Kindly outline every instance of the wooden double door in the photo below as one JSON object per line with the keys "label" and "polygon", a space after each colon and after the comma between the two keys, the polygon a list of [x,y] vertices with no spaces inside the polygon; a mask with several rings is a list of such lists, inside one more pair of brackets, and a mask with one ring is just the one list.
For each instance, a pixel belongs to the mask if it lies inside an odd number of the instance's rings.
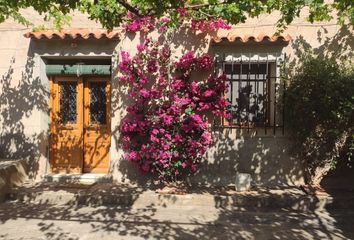
{"label": "wooden double door", "polygon": [[109,153],[111,132],[110,121],[110,77],[62,77],[58,76],[51,79],[51,157],[52,171],[58,173],[107,173],[109,162]]}

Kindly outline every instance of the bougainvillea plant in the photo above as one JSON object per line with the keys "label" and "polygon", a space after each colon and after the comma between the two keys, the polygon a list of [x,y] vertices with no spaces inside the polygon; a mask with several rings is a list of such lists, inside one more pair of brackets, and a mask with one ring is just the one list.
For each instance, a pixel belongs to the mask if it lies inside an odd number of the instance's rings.
{"label": "bougainvillea plant", "polygon": [[[207,54],[198,55],[191,51],[186,52],[180,59],[173,60],[169,43],[162,44],[145,35],[145,41],[137,46],[137,53],[131,57],[127,51],[121,51],[118,68],[121,74],[119,80],[126,83],[129,87],[128,93],[131,102],[127,108],[128,114],[121,124],[120,128],[122,147],[125,152],[125,159],[135,163],[142,173],[152,173],[164,182],[172,182],[187,174],[196,172],[204,154],[212,143],[212,138],[207,117],[208,113],[218,116],[225,116],[224,109],[229,105],[223,96],[226,90],[225,75],[214,72],[214,58]],[[141,31],[146,33],[155,29],[162,34],[168,29],[169,18],[163,18],[157,22],[151,17],[133,18],[125,27],[127,31],[137,32]],[[208,30],[223,27],[228,27],[223,21],[213,20],[204,24],[193,22],[188,23],[195,30]],[[209,72],[209,76],[205,79],[199,79],[195,77],[199,71]],[[183,16],[183,10],[179,9],[177,13]]]}

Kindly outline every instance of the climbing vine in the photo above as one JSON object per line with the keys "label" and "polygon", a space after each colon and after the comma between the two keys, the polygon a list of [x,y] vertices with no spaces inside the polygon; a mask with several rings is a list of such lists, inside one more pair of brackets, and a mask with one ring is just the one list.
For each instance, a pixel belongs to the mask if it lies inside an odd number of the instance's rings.
{"label": "climbing vine", "polygon": [[[179,58],[174,59],[169,42],[171,38],[169,23],[170,19],[166,17],[157,20],[150,17],[136,18],[130,14],[132,20],[125,25],[126,30],[132,32],[144,32],[145,40],[137,46],[137,53],[132,57],[127,51],[121,51],[118,68],[121,74],[118,80],[128,85],[128,94],[131,103],[127,107],[127,116],[121,123],[120,130],[122,141],[122,147],[125,152],[125,159],[136,164],[141,173],[151,173],[164,182],[176,181],[182,176],[196,172],[204,154],[212,143],[212,137],[207,119],[207,114],[211,113],[216,116],[226,116],[224,109],[229,105],[223,96],[226,90],[225,75],[214,71],[214,58],[207,54],[197,54],[192,51],[188,51]],[[208,31],[228,27],[223,21],[216,19],[203,22],[190,20],[187,25],[191,30]],[[151,38],[147,33],[156,30],[164,37],[164,44]],[[180,24],[185,24],[186,11],[178,8],[177,13],[181,18]],[[209,76],[205,79],[199,79],[197,72],[209,72]]]}

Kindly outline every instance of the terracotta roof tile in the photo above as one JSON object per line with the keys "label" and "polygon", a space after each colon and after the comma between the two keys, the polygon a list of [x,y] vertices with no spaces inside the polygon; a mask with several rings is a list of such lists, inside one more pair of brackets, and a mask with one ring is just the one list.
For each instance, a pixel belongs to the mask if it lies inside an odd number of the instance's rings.
{"label": "terracotta roof tile", "polygon": [[118,39],[119,37],[119,31],[110,31],[99,29],[69,29],[67,30],[63,30],[59,31],[51,30],[36,32],[28,32],[23,35],[27,38],[42,39],[80,39],[78,38],[87,39],[100,39],[104,38],[109,39]]}
{"label": "terracotta roof tile", "polygon": [[[80,39],[78,38],[87,39],[100,39],[104,38],[109,39],[118,39],[121,31],[117,30],[109,31],[101,29],[70,29],[66,30],[58,31],[52,30],[36,32],[28,32],[23,35],[27,38],[42,39]],[[249,34],[241,32],[236,29],[224,30],[218,31],[215,35],[211,35],[214,42],[220,42],[225,39],[231,42],[239,41],[245,43],[249,41],[261,42],[264,41],[275,42],[280,41],[288,43],[291,39],[290,35],[286,34],[276,35],[272,35],[261,32],[257,34]]]}
{"label": "terracotta roof tile", "polygon": [[281,41],[287,43],[292,39],[290,35],[286,34],[274,35],[269,35],[264,33],[252,34],[240,34],[240,32],[235,29],[231,29],[233,30],[228,30],[220,31],[216,34],[212,36],[213,41],[217,43],[218,43],[225,39],[231,42],[239,41],[243,43],[247,43],[249,41],[261,42],[264,41],[274,42]]}

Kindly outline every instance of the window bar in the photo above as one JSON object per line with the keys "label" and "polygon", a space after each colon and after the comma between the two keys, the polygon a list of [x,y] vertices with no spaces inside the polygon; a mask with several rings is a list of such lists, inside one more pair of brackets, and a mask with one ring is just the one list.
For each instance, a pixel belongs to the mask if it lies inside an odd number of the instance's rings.
{"label": "window bar", "polygon": [[285,86],[285,82],[283,79],[283,83],[282,86],[283,84],[282,95],[282,135],[286,134],[285,133],[285,121],[284,117],[285,119],[284,113],[285,115],[284,100],[285,90],[286,84]]}
{"label": "window bar", "polygon": [[239,80],[238,97],[237,108],[238,115],[237,115],[239,127],[240,129],[242,128],[241,121],[242,120],[241,117],[240,105],[239,107],[241,93],[242,83],[241,79],[242,77],[243,63],[242,58],[242,54],[241,52],[240,61],[240,67]]}
{"label": "window bar", "polygon": [[[247,89],[247,91],[249,90],[247,97],[247,105],[246,109],[247,119],[247,131],[249,134],[250,128],[249,112],[250,110],[250,102],[251,90]],[[251,67],[251,54],[249,54],[249,59],[247,79],[247,88],[250,88],[251,87],[250,83]]]}
{"label": "window bar", "polygon": [[[276,110],[277,100],[277,87],[278,85],[276,80],[277,80],[277,69],[276,72],[273,80],[274,84],[274,95],[273,112],[273,133],[275,136],[276,132],[276,114],[277,108]],[[276,57],[276,58],[275,64],[276,70],[278,66],[278,57]]]}
{"label": "window bar", "polygon": [[218,62],[218,56],[217,54],[214,58],[214,75],[217,76],[218,74],[218,72],[217,72],[219,68],[218,67],[219,63]]}
{"label": "window bar", "polygon": [[[260,77],[259,79],[260,65],[259,55],[258,53],[257,68],[257,73],[255,77],[255,102],[256,106],[255,111],[255,115],[258,122],[259,120],[259,115],[258,117],[259,113],[258,111],[259,101],[258,95],[259,93],[259,81]],[[257,136],[257,132],[258,130],[256,125],[255,132]],[[256,123],[257,126],[258,124]]]}
{"label": "window bar", "polygon": [[[222,60],[221,59],[222,67],[223,74],[226,74],[225,69],[225,59],[226,61],[225,57],[225,53],[223,53]],[[225,120],[223,116],[222,119],[222,126],[225,126]]]}
{"label": "window bar", "polygon": [[230,125],[233,125],[233,117],[232,117],[234,109],[233,108],[233,82],[234,78],[233,80],[234,70],[234,54],[232,54],[231,67],[232,67],[231,71],[231,75],[229,83],[230,83],[230,101],[231,105],[230,112],[231,115],[230,120],[231,121]]}
{"label": "window bar", "polygon": [[263,83],[263,87],[264,101],[263,105],[264,113],[264,127],[265,133],[267,136],[267,118],[268,110],[267,112],[268,106],[268,90],[267,86],[268,78],[269,77],[268,74],[268,54],[267,52],[266,67],[266,77]]}
{"label": "window bar", "polygon": [[286,59],[286,54],[284,54],[283,64],[283,68],[285,76],[284,76],[280,79],[282,82],[283,87],[282,92],[282,133],[284,136],[285,132],[285,110],[284,106],[285,90],[286,86],[285,79],[283,79],[287,77],[287,73],[285,72],[286,70],[285,71],[286,65],[285,67]]}
{"label": "window bar", "polygon": [[[214,60],[214,69],[213,73],[216,78],[218,76],[220,72],[219,59],[219,55],[215,55]],[[222,116],[221,119],[221,123],[222,125],[220,126],[223,126],[224,120]],[[216,123],[216,119],[214,119],[213,122],[214,125],[218,124]]]}

